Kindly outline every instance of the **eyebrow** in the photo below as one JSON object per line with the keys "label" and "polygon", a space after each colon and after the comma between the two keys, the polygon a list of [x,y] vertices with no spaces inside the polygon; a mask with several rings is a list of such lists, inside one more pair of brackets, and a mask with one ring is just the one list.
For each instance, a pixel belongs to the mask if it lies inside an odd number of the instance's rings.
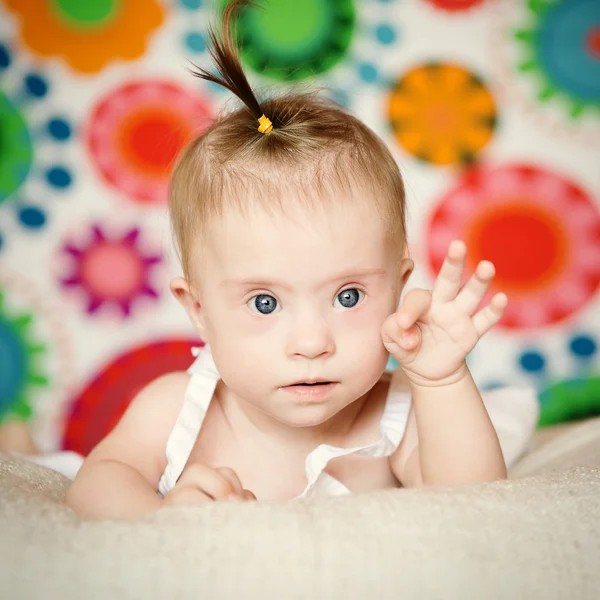
{"label": "eyebrow", "polygon": [[[279,287],[288,291],[292,288],[282,281],[270,279],[264,279],[257,276],[252,278],[236,279],[226,279],[221,282],[222,286],[264,287],[267,288]],[[329,279],[321,283],[319,288],[329,283],[336,283],[343,280],[348,280],[385,275],[386,269],[366,269],[359,271],[349,271]]]}

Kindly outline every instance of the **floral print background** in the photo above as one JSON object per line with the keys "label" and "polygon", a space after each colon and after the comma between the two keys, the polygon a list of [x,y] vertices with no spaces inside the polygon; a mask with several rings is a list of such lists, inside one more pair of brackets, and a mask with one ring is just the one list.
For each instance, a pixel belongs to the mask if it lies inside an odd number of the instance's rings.
{"label": "floral print background", "polygon": [[[262,0],[265,11],[244,11],[239,17],[243,59],[255,85],[266,94],[289,87],[321,89],[367,122],[389,145],[403,172],[408,191],[410,247],[418,266],[412,285],[431,287],[450,240],[458,236],[468,242],[470,270],[482,258],[494,260],[498,273],[496,285],[509,294],[510,306],[500,326],[486,336],[468,359],[476,379],[483,388],[510,383],[533,383],[540,394],[541,426],[600,413],[600,360],[597,346],[600,329],[600,4],[593,0]],[[113,427],[135,394],[153,377],[191,364],[190,346],[198,343],[182,311],[168,293],[168,280],[180,272],[172,249],[165,204],[169,173],[179,150],[233,102],[224,91],[189,75],[190,62],[207,66],[206,30],[228,0],[0,0],[0,419],[27,419],[43,449],[69,448],[85,454]]]}

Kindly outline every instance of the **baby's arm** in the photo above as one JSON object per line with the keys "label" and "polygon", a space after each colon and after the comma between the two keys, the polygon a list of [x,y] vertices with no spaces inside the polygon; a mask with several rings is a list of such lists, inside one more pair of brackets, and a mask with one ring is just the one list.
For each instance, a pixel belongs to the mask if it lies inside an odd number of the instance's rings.
{"label": "baby's arm", "polygon": [[413,404],[406,434],[390,462],[393,470],[403,485],[441,485],[494,480],[506,477],[506,469],[498,439],[479,392],[471,376],[465,360],[483,335],[499,322],[507,305],[507,296],[501,293],[494,294],[488,303],[484,302],[495,274],[493,263],[481,261],[466,283],[462,284],[466,258],[466,245],[459,241],[450,243],[447,256],[434,285],[433,291],[417,289],[408,292],[398,312],[387,318],[382,328],[382,338],[385,346],[402,368],[411,388]]}
{"label": "baby's arm", "polygon": [[479,392],[465,364],[463,375],[454,382],[440,386],[412,386],[412,405],[404,438],[390,461],[392,472],[405,487],[416,487],[426,485],[447,485],[498,480],[506,478],[506,469],[497,435],[486,410]]}
{"label": "baby's arm", "polygon": [[162,501],[156,491],[159,480],[166,466],[165,452],[167,441],[181,407],[189,376],[185,373],[171,373],[154,381],[144,388],[132,402],[116,427],[88,456],[67,493],[66,503],[82,516],[94,518],[131,518],[143,515],[160,508]]}

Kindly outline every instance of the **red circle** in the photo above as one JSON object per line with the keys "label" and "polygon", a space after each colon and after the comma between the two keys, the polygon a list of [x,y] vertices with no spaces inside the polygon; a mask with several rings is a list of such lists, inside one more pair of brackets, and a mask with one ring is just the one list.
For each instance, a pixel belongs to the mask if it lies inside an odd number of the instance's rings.
{"label": "red circle", "polygon": [[169,177],[178,154],[186,144],[201,135],[212,122],[212,106],[201,96],[170,82],[149,80],[130,83],[110,91],[93,109],[90,116],[86,137],[90,154],[104,179],[132,199],[143,202],[162,203],[167,201]]}
{"label": "red circle", "polygon": [[433,277],[437,277],[451,240],[462,239],[467,243],[468,253],[464,278],[469,277],[480,260],[491,260],[496,266],[497,274],[483,303],[488,301],[494,292],[507,292],[510,301],[499,325],[506,328],[536,328],[559,322],[576,314],[595,297],[600,286],[600,213],[592,198],[577,184],[560,174],[531,165],[516,164],[493,167],[482,165],[466,172],[456,186],[446,192],[432,212],[429,220],[428,243],[429,261]]}
{"label": "red circle", "polygon": [[600,26],[595,26],[587,33],[586,40],[586,47],[589,53],[596,59],[600,59]]}
{"label": "red circle", "polygon": [[458,11],[467,10],[481,3],[485,0],[428,0],[429,3],[443,10],[450,11]]}
{"label": "red circle", "polygon": [[494,263],[496,270],[496,285],[509,291],[542,284],[550,279],[565,266],[566,243],[560,225],[552,222],[552,214],[546,214],[543,209],[533,209],[525,204],[504,205],[500,210],[484,212],[480,218],[475,220],[471,227],[473,233],[467,242],[471,252],[471,262],[476,264],[481,260],[489,260]]}
{"label": "red circle", "polygon": [[113,429],[139,391],[156,378],[171,372],[186,370],[194,360],[191,354],[191,348],[205,345],[202,341],[189,339],[173,339],[154,342],[134,348],[117,357],[102,369],[71,402],[62,441],[62,449],[71,450],[85,456]]}
{"label": "red circle", "polygon": [[122,137],[122,150],[129,160],[137,164],[140,169],[148,169],[158,174],[169,174],[177,155],[188,139],[186,125],[181,118],[163,109],[156,110],[147,110],[135,115],[128,124],[123,126]]}

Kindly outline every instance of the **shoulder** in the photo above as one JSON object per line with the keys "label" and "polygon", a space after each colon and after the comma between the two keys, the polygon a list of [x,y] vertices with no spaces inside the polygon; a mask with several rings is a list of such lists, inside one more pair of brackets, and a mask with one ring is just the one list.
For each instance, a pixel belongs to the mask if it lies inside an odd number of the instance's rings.
{"label": "shoulder", "polygon": [[182,407],[190,377],[186,372],[172,372],[153,380],[142,389],[131,402],[121,419],[107,437],[99,443],[87,459],[104,460],[111,459],[126,463],[138,470],[151,484],[156,485],[166,465],[165,451],[167,442]]}
{"label": "shoulder", "polygon": [[129,419],[135,420],[137,425],[141,421],[148,426],[152,426],[153,419],[165,423],[174,422],[182,406],[190,376],[185,372],[178,371],[163,375],[152,381],[140,390],[127,409],[120,423],[125,422]]}
{"label": "shoulder", "polygon": [[190,379],[190,375],[184,371],[176,371],[161,376],[155,379],[145,386],[137,395],[132,403],[138,403],[147,402],[153,399],[159,398],[163,400],[162,405],[177,403],[176,400],[181,393],[181,401]]}
{"label": "shoulder", "polygon": [[186,390],[190,377],[189,373],[177,371],[163,375],[147,384],[136,396],[131,403],[119,424],[124,426],[129,425],[137,427],[141,426],[145,429],[168,434],[175,422],[183,404]]}

